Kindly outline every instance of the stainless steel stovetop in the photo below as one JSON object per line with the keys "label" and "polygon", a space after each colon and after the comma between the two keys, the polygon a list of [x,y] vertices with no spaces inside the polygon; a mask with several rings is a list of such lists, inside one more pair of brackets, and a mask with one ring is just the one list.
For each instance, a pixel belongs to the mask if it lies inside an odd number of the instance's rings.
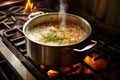
{"label": "stainless steel stovetop", "polygon": [[[23,2],[19,2],[19,7],[17,3],[13,4],[13,2],[9,7],[5,5],[0,8],[0,52],[0,75],[2,80],[46,80],[119,80],[120,78],[120,63],[119,65],[120,57],[120,42],[119,44],[120,38],[120,31],[114,30],[108,26],[107,26],[102,23],[98,21],[93,21],[91,20],[89,21],[92,27],[93,31],[89,39],[92,39],[97,41],[98,42],[97,46],[89,51],[88,55],[86,55],[92,62],[92,60],[96,63],[94,64],[99,64],[95,67],[98,67],[102,65],[104,65],[104,63],[99,63],[99,60],[103,59],[107,60],[106,66],[103,68],[99,70],[96,70],[89,62],[85,62],[86,58],[85,60],[80,60],[80,63],[92,72],[94,74],[82,74],[82,73],[75,75],[69,75],[71,76],[62,73],[59,75],[53,78],[51,78],[45,73],[51,69],[52,68],[48,67],[45,69],[44,70],[40,69],[39,65],[35,65],[34,63],[27,55],[25,44],[25,38],[22,32],[22,25],[26,22],[27,18],[26,17],[30,14],[28,13],[24,13],[22,12],[24,7]],[[47,6],[43,5],[38,6],[40,9],[41,10],[45,12],[51,12],[56,11],[58,10],[53,10],[53,6],[52,9]],[[91,58],[95,55],[92,54],[95,54],[99,55],[94,58]],[[42,4],[44,3],[39,3]]]}

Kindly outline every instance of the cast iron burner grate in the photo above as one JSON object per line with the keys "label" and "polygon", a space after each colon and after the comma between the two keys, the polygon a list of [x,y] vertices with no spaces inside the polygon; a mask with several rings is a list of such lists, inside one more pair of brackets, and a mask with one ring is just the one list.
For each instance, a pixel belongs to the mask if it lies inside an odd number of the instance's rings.
{"label": "cast iron burner grate", "polygon": [[[93,30],[91,35],[88,40],[95,40],[99,43],[93,49],[92,48],[86,56],[89,59],[93,58],[92,59],[98,67],[102,65],[103,67],[104,63],[98,64],[99,60],[104,59],[105,59],[106,63],[104,64],[106,64],[104,68],[100,69],[99,70],[93,67],[90,63],[80,59],[80,63],[86,68],[84,69],[88,69],[94,74],[82,73],[81,73],[73,75],[67,75],[62,72],[60,68],[55,68],[53,69],[57,70],[60,74],[52,78],[51,78],[46,74],[46,72],[54,68],[52,68],[48,66],[47,65],[45,69],[40,69],[40,65],[36,65],[27,55],[25,44],[25,36],[24,36],[22,31],[22,27],[24,23],[28,19],[25,17],[29,15],[28,13],[24,13],[22,12],[23,8],[23,6],[12,6],[14,7],[7,8],[7,10],[0,8],[1,9],[0,14],[0,32],[2,40],[4,43],[13,53],[19,60],[32,74],[37,80],[41,79],[42,80],[80,80],[120,80],[120,63],[119,65],[120,59],[120,46],[119,48],[120,42],[119,44],[120,38],[120,32],[114,30],[109,28],[109,27],[102,24],[103,23],[95,22],[90,22],[91,25]],[[37,2],[36,4],[39,9],[40,10],[46,12],[53,12],[57,11],[54,7],[46,5],[45,3],[41,2],[38,6]],[[72,64],[68,67],[72,68]],[[74,71],[74,69],[71,69],[71,71]],[[15,80],[17,77],[18,76],[15,76]],[[97,55],[95,58],[94,55]],[[83,46],[86,45],[85,43]],[[4,63],[4,61],[1,62]],[[2,54],[4,54],[3,52]],[[12,80],[14,80],[13,78]]]}

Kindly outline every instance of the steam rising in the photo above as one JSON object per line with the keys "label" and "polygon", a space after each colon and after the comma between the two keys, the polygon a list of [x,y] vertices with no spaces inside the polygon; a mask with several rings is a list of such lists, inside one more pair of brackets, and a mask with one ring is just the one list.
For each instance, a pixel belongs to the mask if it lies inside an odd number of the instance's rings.
{"label": "steam rising", "polygon": [[65,16],[66,10],[66,5],[67,7],[66,2],[65,0],[59,0],[60,4],[60,6],[59,17],[61,21],[60,26],[60,30],[64,30],[66,25],[66,14]]}

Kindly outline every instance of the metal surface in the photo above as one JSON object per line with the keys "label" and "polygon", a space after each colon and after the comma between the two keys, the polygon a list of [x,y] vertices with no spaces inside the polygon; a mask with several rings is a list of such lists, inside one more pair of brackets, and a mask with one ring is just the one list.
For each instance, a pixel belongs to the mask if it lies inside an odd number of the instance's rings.
{"label": "metal surface", "polygon": [[5,1],[1,1],[0,4],[0,8],[3,7],[10,5],[21,3],[25,0],[3,0]]}
{"label": "metal surface", "polygon": [[[18,28],[15,28],[7,30],[4,32],[0,32],[2,33],[1,36],[2,40],[6,43],[4,44],[8,46],[6,47],[13,52],[11,52],[13,56],[14,54],[18,60],[22,63],[24,67],[28,69],[28,72],[29,70],[32,75],[35,74],[35,80],[37,78],[38,79],[47,80],[43,75],[43,74],[39,72],[33,64],[24,56],[22,55],[26,54],[26,50],[23,46],[22,48],[20,47],[22,44],[25,45],[24,41],[25,42],[23,34],[21,35],[18,34],[23,32],[22,31],[22,29],[21,31],[22,27]],[[17,30],[18,36],[15,37],[16,33],[15,33]],[[21,51],[16,50],[18,49]],[[8,62],[9,64],[10,59]],[[11,38],[14,37],[13,39]],[[2,54],[4,54],[3,52]],[[18,74],[20,74],[19,72]],[[12,43],[14,44],[11,44]]]}
{"label": "metal surface", "polygon": [[[95,40],[98,42],[97,46],[90,50],[88,55],[90,58],[89,63],[86,64],[85,62],[81,62],[81,66],[82,65],[89,69],[93,72],[95,76],[87,74],[85,77],[85,74],[81,73],[77,75],[69,75],[71,76],[64,75],[61,71],[60,75],[52,79],[50,79],[51,80],[120,80],[120,63],[119,65],[120,59],[120,38],[120,34],[117,32],[115,32],[119,30],[118,29],[114,30],[110,28],[111,26],[107,26],[100,22],[92,22],[89,24],[93,24],[92,26],[93,32],[92,30],[92,34],[90,37],[91,40]],[[32,75],[32,76],[36,75],[38,76],[37,80],[49,80],[46,76],[46,72],[51,69],[54,69],[48,66],[45,70],[39,70],[39,64],[37,68],[36,69],[36,65],[31,65],[32,61],[33,60],[25,60],[27,59],[24,54],[28,54],[26,52],[26,48],[20,46],[25,46],[24,40],[24,36],[22,34],[21,37],[14,37],[14,35],[18,35],[18,31],[17,33],[14,33],[13,29],[11,29],[11,26],[5,24],[9,23],[5,21],[8,19],[6,19],[0,23],[0,30],[3,31],[2,28],[5,29],[10,29],[6,31],[3,33],[8,35],[2,35],[2,42],[8,49],[4,48],[3,44],[2,46],[0,40],[0,53],[7,61],[9,56],[10,59],[11,54],[15,55],[15,56],[23,65]],[[71,7],[70,11],[75,13],[78,15],[84,15],[84,16],[88,21],[90,17],[93,21],[94,21],[95,17],[92,17],[96,15],[94,13],[91,17],[91,12],[98,11],[105,11],[105,15],[107,12],[109,16],[108,15],[110,21],[112,22],[118,18],[117,23],[116,20],[114,24],[119,23],[120,19],[120,14],[119,14],[115,12],[119,12],[120,10],[118,10],[120,6],[119,7],[119,2],[120,0],[75,0],[69,0],[69,1],[72,5],[68,6]],[[16,64],[17,65],[13,64],[17,62],[15,60],[13,56],[13,58],[14,60],[9,60],[7,63],[10,65],[7,65],[7,68],[5,67],[1,70],[0,68],[0,73],[3,73],[4,68],[6,70],[8,67],[12,67],[12,69],[17,73],[15,74],[19,74],[20,78],[21,79],[22,72],[24,69],[19,72],[18,71],[20,70],[15,70],[15,69],[20,66]],[[96,69],[97,68],[101,67],[99,66],[104,66],[104,63],[100,62],[100,65],[99,62],[102,59],[108,59],[108,63],[106,67],[105,68],[100,70]],[[20,16],[25,14],[20,13],[16,13],[11,15],[14,16],[12,17],[19,16],[22,18],[22,16]],[[110,8],[107,11],[103,9],[104,6],[105,8],[105,4],[109,5]],[[4,75],[5,78],[3,79],[0,77],[1,80],[13,80],[13,79],[6,78],[6,75]],[[100,8],[98,4],[104,5],[102,6],[102,9],[95,10],[95,6],[96,5],[96,9],[99,8]],[[95,68],[94,65],[91,65],[92,62],[93,61],[96,63],[94,64],[98,67]],[[96,53],[98,56],[94,58],[93,57],[94,55],[91,54]],[[45,4],[41,4],[41,2],[39,7],[41,7],[41,5],[44,5],[44,9],[46,9]],[[104,23],[104,17],[100,18],[100,16],[99,19],[101,19]],[[98,12],[98,15],[101,15],[102,12]],[[20,26],[17,23],[17,30]],[[6,73],[8,73],[12,78],[12,74],[9,74],[7,70]],[[9,13],[9,11],[8,9],[4,8],[5,11],[8,10]],[[52,5],[55,8],[58,6]],[[13,23],[14,19],[13,17],[13,21],[9,24]],[[110,18],[115,18],[112,20],[110,20]],[[82,69],[83,71],[83,69],[80,65],[80,69]],[[58,0],[50,0],[53,1],[53,2]],[[9,48],[10,51],[6,52]],[[109,2],[107,3],[103,3],[107,1]],[[44,10],[40,8],[40,11]],[[4,55],[7,55],[7,57],[4,57]],[[76,67],[75,70],[72,70],[73,73],[76,69]],[[14,9],[10,7],[8,7],[11,9]],[[86,13],[81,11],[86,11]],[[5,17],[3,16],[2,18],[4,19]],[[61,68],[58,68],[58,72],[59,70]],[[18,79],[18,78],[14,80],[20,80]],[[109,12],[111,13],[109,15],[108,11]],[[116,25],[112,26],[113,28]],[[42,1],[44,0],[40,0],[38,1]],[[15,11],[15,12],[19,10],[19,9]],[[5,52],[5,54],[3,53],[1,52]],[[118,14],[119,16],[115,15]],[[45,77],[46,77],[46,78],[42,78],[43,77]],[[117,5],[114,4],[118,3],[117,4]],[[72,67],[72,65],[69,66]],[[52,12],[54,11],[49,11]],[[2,15],[1,12],[0,14]],[[39,0],[35,0],[37,1]],[[49,0],[45,0],[47,1]],[[21,5],[20,3],[19,5]],[[12,7],[14,7],[13,5]],[[87,12],[87,16],[86,14]],[[118,28],[120,28],[119,26]],[[91,60],[92,57],[92,61]],[[21,69],[20,67],[19,69]],[[81,4],[83,5],[80,5]],[[76,6],[78,7],[75,7]],[[82,6],[84,7],[81,7]],[[57,9],[58,11],[58,8]],[[114,13],[116,14],[113,14]],[[111,15],[113,16],[110,16]],[[13,62],[10,62],[11,61]],[[42,74],[42,77],[41,76]]]}
{"label": "metal surface", "polygon": [[[77,51],[75,51],[74,52],[73,47],[75,48],[77,44],[81,44],[82,46],[81,42],[83,42],[88,38],[91,33],[91,27],[89,23],[85,20],[82,18],[72,14],[66,14],[66,19],[68,23],[74,23],[80,25],[80,27],[85,33],[86,31],[87,36],[80,41],[79,41],[76,43],[64,45],[56,46],[49,45],[43,44],[41,44],[33,40],[28,36],[29,34],[28,35],[29,30],[38,25],[42,24],[46,24],[46,22],[59,22],[58,19],[59,21],[58,13],[47,13],[49,14],[40,15],[32,18],[25,23],[23,27],[23,33],[25,34],[26,38],[27,51],[29,55],[29,57],[35,61],[37,65],[38,64],[43,64],[49,66],[53,66],[57,67],[71,65],[76,63],[79,62],[79,58],[77,57],[80,57],[81,54],[82,53],[86,50],[82,50],[78,55]],[[93,47],[93,46],[89,48],[89,49]],[[95,42],[94,44],[96,44]]]}
{"label": "metal surface", "polygon": [[96,45],[97,43],[97,41],[92,40],[90,41],[94,43],[87,46],[82,49],[72,49],[75,51],[82,52],[90,49]]}
{"label": "metal surface", "polygon": [[116,29],[120,30],[120,8],[119,3],[120,5],[120,0],[81,0],[73,1],[75,0],[70,0],[68,4],[69,4],[69,10],[70,12],[75,14],[78,15],[82,16],[87,19],[96,20],[98,20],[107,25],[110,27],[114,28],[112,29]]}
{"label": "metal surface", "polygon": [[0,38],[0,52],[4,54],[0,54],[9,62],[10,66],[12,66],[12,68],[17,72],[15,73],[19,73],[20,79],[21,80],[21,79],[26,80],[37,80],[34,78],[35,77],[31,75],[31,74],[23,65],[15,56],[7,47],[5,44],[4,46],[4,44],[1,40]]}

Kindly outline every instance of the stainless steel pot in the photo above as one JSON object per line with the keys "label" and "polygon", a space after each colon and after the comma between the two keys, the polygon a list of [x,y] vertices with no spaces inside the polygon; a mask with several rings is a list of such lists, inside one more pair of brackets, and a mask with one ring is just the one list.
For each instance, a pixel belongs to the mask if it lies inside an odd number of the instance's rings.
{"label": "stainless steel pot", "polygon": [[91,32],[91,27],[89,23],[87,21],[80,17],[75,15],[66,13],[66,20],[73,23],[79,24],[83,30],[84,31],[87,33],[87,37],[81,41],[75,44],[63,46],[51,46],[38,43],[34,41],[28,37],[28,32],[31,28],[35,27],[40,24],[43,24],[49,22],[55,22],[59,20],[59,13],[55,12],[57,13],[50,13],[42,15],[36,16],[32,18],[25,23],[23,27],[23,32],[26,37],[26,45],[28,56],[37,64],[41,64],[49,66],[58,67],[60,67],[74,64],[78,62],[79,62],[80,58],[82,58],[86,55],[85,54],[84,52],[89,49],[96,45],[97,43],[96,41],[92,40],[90,40],[94,43],[87,46],[82,49],[76,49],[78,44],[81,45],[82,45],[83,42],[90,36]]}

